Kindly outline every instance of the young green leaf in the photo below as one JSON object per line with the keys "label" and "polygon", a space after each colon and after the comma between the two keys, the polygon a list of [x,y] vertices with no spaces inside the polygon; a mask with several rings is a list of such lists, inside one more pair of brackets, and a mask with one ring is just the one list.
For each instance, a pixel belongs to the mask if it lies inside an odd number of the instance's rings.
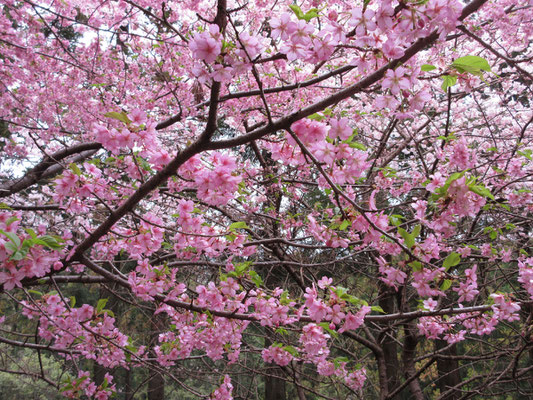
{"label": "young green leaf", "polygon": [[18,248],[21,244],[20,238],[14,233],[12,232],[7,232],[3,230],[0,229],[0,233],[4,235]]}
{"label": "young green leaf", "polygon": [[130,124],[132,122],[128,117],[126,113],[122,112],[121,113],[115,112],[109,112],[105,114],[104,115],[104,116],[110,118],[115,119],[122,122],[126,124]]}
{"label": "young green leaf", "polygon": [[432,65],[428,64],[424,64],[421,66],[421,70],[427,72],[431,71],[435,69],[436,69],[436,67]]}
{"label": "young green leaf", "polygon": [[97,303],[96,311],[96,315],[97,314],[101,313],[104,308],[106,305],[108,301],[108,299],[104,299],[99,299]]}
{"label": "young green leaf", "polygon": [[490,192],[490,190],[485,187],[481,185],[475,185],[470,187],[470,191],[471,191],[475,193],[484,197],[491,198],[489,199],[495,200],[495,199],[494,195]]}
{"label": "young green leaf", "polygon": [[451,87],[455,85],[457,81],[457,77],[455,76],[445,75],[442,77],[443,81],[441,87],[445,93],[446,92],[447,92],[449,87]]}
{"label": "young green leaf", "polygon": [[295,5],[296,4],[292,4],[288,6],[294,13],[298,19],[302,19],[304,18],[304,14],[299,6]]}
{"label": "young green leaf", "polygon": [[445,280],[444,280],[440,287],[440,290],[444,292],[450,288],[452,284],[452,280],[447,279]]}
{"label": "young green leaf", "polygon": [[411,248],[414,246],[415,242],[415,238],[412,234],[408,233],[405,229],[401,228],[398,228],[398,232],[402,237],[406,246],[406,247]]}
{"label": "young green leaf", "polygon": [[461,258],[459,254],[455,252],[451,252],[446,258],[443,263],[443,266],[447,272],[451,267],[453,267],[459,264]]}
{"label": "young green leaf", "polygon": [[236,222],[231,224],[228,228],[228,230],[233,231],[237,229],[250,229],[246,223],[247,222],[241,221],[240,222]]}
{"label": "young green leaf", "polygon": [[477,76],[481,76],[481,71],[491,72],[491,68],[487,60],[479,56],[475,56],[467,55],[468,56],[461,57],[457,59],[452,63],[452,67],[456,69],[458,72],[462,73],[466,72]]}
{"label": "young green leaf", "polygon": [[340,224],[339,229],[339,230],[343,231],[347,229],[350,225],[350,221],[346,220],[345,220]]}
{"label": "young green leaf", "polygon": [[381,306],[377,305],[373,306],[371,306],[371,310],[377,312],[385,314],[385,312],[382,308]]}

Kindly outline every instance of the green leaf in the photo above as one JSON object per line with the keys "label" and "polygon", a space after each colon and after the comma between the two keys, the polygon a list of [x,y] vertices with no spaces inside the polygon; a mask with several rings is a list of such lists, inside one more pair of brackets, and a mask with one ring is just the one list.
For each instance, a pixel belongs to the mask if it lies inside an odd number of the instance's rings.
{"label": "green leaf", "polygon": [[8,218],[6,222],[5,223],[6,226],[12,225],[10,224],[12,223],[19,220],[17,217],[13,216],[9,218]]}
{"label": "green leaf", "polygon": [[6,236],[16,247],[17,248],[19,247],[21,243],[20,239],[15,233],[11,232],[7,232],[3,230],[0,229],[0,233]]}
{"label": "green leaf", "polygon": [[398,227],[401,223],[402,220],[406,218],[401,215],[397,214],[394,214],[389,216],[389,220],[391,224]]}
{"label": "green leaf", "polygon": [[443,81],[441,87],[445,93],[446,92],[447,92],[449,87],[451,87],[455,85],[457,81],[457,77],[455,76],[445,75],[442,77]]}
{"label": "green leaf", "polygon": [[25,231],[30,235],[32,239],[36,239],[37,237],[37,235],[34,230],[30,228],[26,228]]}
{"label": "green leaf", "polygon": [[108,299],[99,299],[97,305],[96,310],[96,314],[100,314],[106,305],[108,301]]}
{"label": "green leaf", "polygon": [[32,294],[36,295],[40,297],[42,297],[43,293],[35,290],[29,289],[28,292]]}
{"label": "green leaf", "polygon": [[18,250],[20,251],[15,251],[9,258],[10,260],[19,261],[25,258],[27,251],[22,251]]}
{"label": "green leaf", "polygon": [[350,360],[346,357],[338,357],[334,359],[333,362],[336,368],[340,368],[343,363],[348,363]]}
{"label": "green leaf", "polygon": [[361,143],[357,142],[350,142],[349,144],[350,148],[354,148],[362,151],[366,151],[367,149],[367,147]]}
{"label": "green leaf", "polygon": [[298,19],[302,20],[302,19],[308,22],[313,18],[318,17],[318,9],[314,8],[311,9],[304,14],[300,7],[294,4],[290,5],[289,6],[289,7],[294,13]]}
{"label": "green leaf", "polygon": [[302,19],[304,18],[304,14],[299,6],[292,4],[293,5],[289,5],[289,7],[294,13],[297,17],[298,19]]}
{"label": "green leaf", "polygon": [[5,248],[11,252],[12,253],[13,253],[17,252],[18,248],[13,242],[8,242],[4,244]]}
{"label": "green leaf", "polygon": [[263,283],[263,282],[262,278],[258,275],[256,271],[250,270],[248,273],[253,283],[258,287],[260,287]]}
{"label": "green leaf", "polygon": [[282,335],[287,335],[288,333],[288,331],[284,328],[280,327],[276,329],[275,332]]}
{"label": "green leaf", "polygon": [[120,121],[126,124],[130,124],[132,121],[130,120],[125,112],[117,113],[119,112],[109,112],[103,115],[106,117],[111,118],[112,118]]}
{"label": "green leaf", "polygon": [[44,242],[44,245],[52,249],[60,249],[64,246],[59,243],[57,238],[49,235],[45,235],[38,238],[39,241]]}
{"label": "green leaf", "polygon": [[235,270],[234,272],[238,275],[236,276],[240,276],[247,271],[252,264],[252,262],[248,261],[246,262],[238,263],[234,265]]}
{"label": "green leaf", "polygon": [[237,229],[250,229],[246,223],[247,222],[241,221],[240,222],[236,222],[231,224],[228,228],[228,230],[233,231]]}
{"label": "green leaf", "polygon": [[307,22],[316,17],[318,17],[318,9],[314,8],[311,9],[303,15],[303,19]]}
{"label": "green leaf", "polygon": [[228,240],[230,242],[234,242],[237,237],[236,235],[232,233],[233,234],[225,235],[226,240]]}
{"label": "green leaf", "polygon": [[525,150],[518,151],[517,154],[527,158],[527,159],[532,160],[532,156],[533,150],[529,149],[525,149]]}
{"label": "green leaf", "polygon": [[109,316],[113,318],[115,318],[115,316],[114,312],[108,309],[103,309],[102,312],[107,314]]}
{"label": "green leaf", "polygon": [[74,296],[70,296],[70,307],[73,308],[75,306],[76,302],[76,297]]}
{"label": "green leaf", "polygon": [[378,305],[376,306],[371,306],[371,310],[377,312],[385,314],[385,312],[382,308],[382,307]]}
{"label": "green leaf", "polygon": [[80,169],[75,163],[71,163],[69,166],[69,168],[75,175],[80,176],[82,175],[82,171]]}
{"label": "green leaf", "polygon": [[484,197],[491,198],[489,199],[495,200],[495,199],[494,195],[490,192],[490,190],[485,187],[481,185],[474,185],[470,187],[470,191],[471,191],[475,193]]}
{"label": "green leaf", "polygon": [[1,202],[0,205],[0,209],[4,209],[11,210],[12,208],[5,203],[3,202]]}
{"label": "green leaf", "polygon": [[440,188],[436,189],[436,193],[443,195],[446,195],[448,190],[448,189],[453,182],[463,177],[467,171],[467,170],[459,172],[456,172],[450,175],[447,179],[445,185]]}
{"label": "green leaf", "polygon": [[446,258],[443,263],[443,266],[447,272],[451,267],[458,265],[461,259],[460,255],[455,252],[451,252]]}
{"label": "green leaf", "polygon": [[345,220],[340,224],[339,229],[339,230],[343,231],[347,229],[350,225],[350,221],[346,220]]}
{"label": "green leaf", "polygon": [[457,59],[453,62],[451,66],[461,73],[466,72],[478,76],[482,75],[481,71],[491,72],[491,68],[487,60],[481,57],[468,55]]}
{"label": "green leaf", "polygon": [[411,234],[409,234],[406,230],[402,228],[398,228],[398,232],[402,237],[406,246],[406,247],[411,248],[414,246],[415,242],[415,237]]}
{"label": "green leaf", "polygon": [[318,324],[321,327],[331,335],[331,337],[335,338],[338,337],[338,333],[330,328],[330,323],[326,322],[322,322]]}
{"label": "green leaf", "polygon": [[60,392],[64,392],[70,390],[72,390],[74,388],[72,384],[71,385],[70,383],[60,388]]}
{"label": "green leaf", "polygon": [[279,301],[281,305],[286,305],[290,304],[291,301],[288,296],[288,292],[287,291],[283,291]]}
{"label": "green leaf", "polygon": [[32,247],[36,244],[34,243],[39,239],[24,239],[21,246],[21,250],[26,251],[26,252]]}
{"label": "green leaf", "polygon": [[346,294],[344,299],[342,300],[345,300],[354,305],[359,306],[362,304],[363,304],[363,300],[360,299],[352,295],[348,294]]}
{"label": "green leaf", "polygon": [[282,347],[285,351],[289,352],[292,356],[297,357],[299,356],[299,354],[297,350],[293,346],[287,345]]}
{"label": "green leaf", "polygon": [[418,272],[422,270],[423,268],[423,266],[421,262],[417,261],[413,261],[408,264],[412,268],[414,272]]}
{"label": "green leaf", "polygon": [[440,290],[444,292],[450,288],[452,284],[452,280],[448,279],[447,279],[445,280],[444,280],[440,287]]}
{"label": "green leaf", "polygon": [[326,117],[318,113],[314,113],[307,117],[309,119],[314,120],[319,122],[325,119]]}
{"label": "green leaf", "polygon": [[427,72],[431,71],[435,69],[436,69],[436,67],[432,65],[428,64],[424,64],[421,66],[421,70]]}

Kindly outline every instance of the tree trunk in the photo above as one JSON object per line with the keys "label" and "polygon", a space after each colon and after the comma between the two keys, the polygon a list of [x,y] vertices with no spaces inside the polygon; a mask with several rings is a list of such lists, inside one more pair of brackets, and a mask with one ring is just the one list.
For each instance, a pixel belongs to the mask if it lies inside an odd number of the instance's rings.
{"label": "tree trunk", "polygon": [[[281,369],[273,364],[265,364],[268,375],[265,375],[264,383],[265,385],[265,400],[286,400],[286,384],[285,380],[277,376],[283,373]],[[272,343],[269,337],[265,337],[265,348],[269,347]]]}
{"label": "tree trunk", "polygon": [[125,400],[133,400],[133,389],[131,385],[131,377],[132,379],[131,369],[126,369],[125,371],[124,384],[124,396]]}
{"label": "tree trunk", "polygon": [[[405,380],[415,375],[416,371],[414,359],[416,354],[416,348],[418,341],[416,337],[416,328],[415,323],[411,322],[404,325],[405,337],[404,341],[403,362]],[[424,400],[424,396],[418,378],[416,378],[409,383],[409,387],[411,394],[410,398],[418,400]]]}
{"label": "tree trunk", "polygon": [[[397,343],[395,340],[396,332],[384,325],[378,341],[383,351],[384,361],[386,366],[387,380],[387,393],[393,392],[400,385],[399,374],[401,370],[398,358],[398,348]],[[395,312],[395,298],[396,292],[382,283],[380,283],[380,299],[379,304],[385,312],[385,313],[390,314]]]}
{"label": "tree trunk", "polygon": [[[461,381],[459,370],[459,364],[457,359],[451,359],[445,356],[457,356],[457,348],[455,344],[444,350],[438,351],[448,346],[448,342],[441,340],[436,340],[435,343],[436,350],[445,357],[438,357],[437,360],[438,380],[438,384],[441,394],[446,392],[452,387],[458,385]],[[461,396],[461,392],[456,390],[455,390],[448,393],[442,400],[458,400]]]}
{"label": "tree trunk", "polygon": [[[159,372],[155,371],[150,371],[150,377],[148,381],[148,400],[165,400],[165,382],[163,376]],[[164,323],[164,318],[163,314],[158,314],[152,316],[150,324],[151,324],[150,335],[150,348],[153,348],[153,346],[157,341],[159,333],[162,331]],[[151,355],[155,358],[155,353]]]}

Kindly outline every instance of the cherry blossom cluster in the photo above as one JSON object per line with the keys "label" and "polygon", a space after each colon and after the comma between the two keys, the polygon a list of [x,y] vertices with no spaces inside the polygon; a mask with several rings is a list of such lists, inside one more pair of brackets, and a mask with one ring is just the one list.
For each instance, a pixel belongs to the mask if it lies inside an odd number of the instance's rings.
{"label": "cherry blossom cluster", "polygon": [[[80,307],[75,308],[56,293],[43,294],[40,299],[35,299],[31,302],[21,301],[24,308],[22,312],[28,319],[39,319],[38,333],[40,337],[67,351],[72,350],[79,353],[88,359],[92,359],[104,367],[113,368],[117,366],[127,366],[124,347],[129,346],[129,339],[115,327],[115,319],[109,315],[110,311],[104,310],[102,306],[95,308],[88,304],[84,304]],[[141,356],[145,348],[139,348],[136,355]]]}
{"label": "cherry blossom cluster", "polygon": [[77,399],[84,395],[95,400],[107,400],[116,393],[116,386],[113,382],[113,376],[108,373],[105,374],[103,383],[98,386],[90,379],[90,373],[87,371],[80,371],[77,379],[71,379],[69,383],[62,388],[62,393],[66,398]]}
{"label": "cherry blossom cluster", "polygon": [[[173,365],[176,360],[185,359],[196,349],[204,351],[207,356],[214,360],[220,360],[226,353],[230,362],[236,362],[239,356],[242,338],[242,333],[251,321],[243,321],[221,317],[214,317],[208,313],[194,314],[190,312],[182,312],[168,306],[163,305],[159,311],[169,315],[173,329],[159,336],[160,345],[156,346],[155,350],[160,364],[166,366]],[[246,293],[242,291],[237,294],[234,288],[226,289],[227,296],[211,282],[207,287],[201,285],[196,288],[198,296],[193,303],[199,306],[218,311],[241,312],[246,309],[246,305],[242,303]],[[179,300],[192,302],[186,294],[182,294]]]}
{"label": "cherry blossom cluster", "polygon": [[11,290],[17,287],[22,287],[21,282],[24,278],[29,278],[42,277],[53,270],[61,269],[62,265],[60,259],[62,255],[61,248],[62,238],[45,235],[46,231],[46,227],[42,224],[36,232],[29,230],[23,233],[21,223],[21,212],[0,212],[0,261],[2,268],[0,271],[0,284],[2,284],[5,290]]}
{"label": "cherry blossom cluster", "polygon": [[234,398],[232,397],[233,385],[231,384],[231,380],[228,375],[224,375],[223,383],[214,391],[213,392],[209,398],[215,400],[231,400]]}
{"label": "cherry blossom cluster", "polygon": [[227,153],[213,152],[202,162],[201,158],[196,156],[188,160],[180,169],[180,174],[191,182],[184,182],[180,189],[189,188],[197,189],[197,197],[212,206],[225,205],[232,199],[238,190],[243,178],[238,172],[237,164],[237,160],[232,156]]}
{"label": "cherry blossom cluster", "polygon": [[519,260],[518,264],[519,268],[519,276],[518,280],[523,286],[529,294],[531,299],[533,299],[533,258],[528,258],[524,260]]}
{"label": "cherry blossom cluster", "polygon": [[347,369],[347,362],[343,360],[328,358],[330,352],[328,342],[331,336],[325,332],[324,328],[314,323],[311,323],[304,326],[299,341],[300,347],[287,346],[277,343],[266,348],[262,352],[262,357],[265,362],[274,363],[281,366],[286,366],[292,361],[301,361],[316,365],[317,371],[320,375],[325,376],[335,377],[348,385],[353,391],[362,388],[366,379],[366,370],[362,368],[351,371]]}
{"label": "cherry blossom cluster", "polygon": [[198,62],[193,65],[190,72],[202,83],[212,80],[218,82],[225,82],[230,80],[239,74],[247,71],[251,69],[251,61],[259,56],[265,48],[264,43],[264,38],[258,35],[252,35],[245,31],[238,34],[233,38],[233,42],[228,38],[224,39],[217,25],[212,24],[208,26],[206,31],[195,34],[189,44],[189,47],[195,60],[204,62],[206,66]]}
{"label": "cherry blossom cluster", "polygon": [[[464,313],[449,317],[433,316],[420,318],[417,326],[420,333],[424,335],[429,339],[437,339],[441,338],[445,340],[449,343],[455,343],[464,340],[467,333],[480,336],[489,334],[495,330],[497,325],[503,320],[510,321],[515,321],[519,319],[517,312],[521,309],[519,305],[511,300],[507,299],[502,294],[493,294],[490,296],[494,303],[491,307],[492,311],[483,313]],[[434,309],[435,304],[425,303],[430,305],[430,309]],[[461,324],[465,329],[459,329]]]}

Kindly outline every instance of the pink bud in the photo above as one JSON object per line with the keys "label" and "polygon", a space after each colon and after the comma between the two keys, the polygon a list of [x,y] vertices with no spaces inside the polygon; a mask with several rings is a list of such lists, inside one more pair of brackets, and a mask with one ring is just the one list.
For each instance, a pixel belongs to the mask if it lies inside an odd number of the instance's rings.
{"label": "pink bud", "polygon": [[331,10],[328,14],[328,19],[332,21],[336,21],[338,17],[338,15],[336,11],[335,10]]}

